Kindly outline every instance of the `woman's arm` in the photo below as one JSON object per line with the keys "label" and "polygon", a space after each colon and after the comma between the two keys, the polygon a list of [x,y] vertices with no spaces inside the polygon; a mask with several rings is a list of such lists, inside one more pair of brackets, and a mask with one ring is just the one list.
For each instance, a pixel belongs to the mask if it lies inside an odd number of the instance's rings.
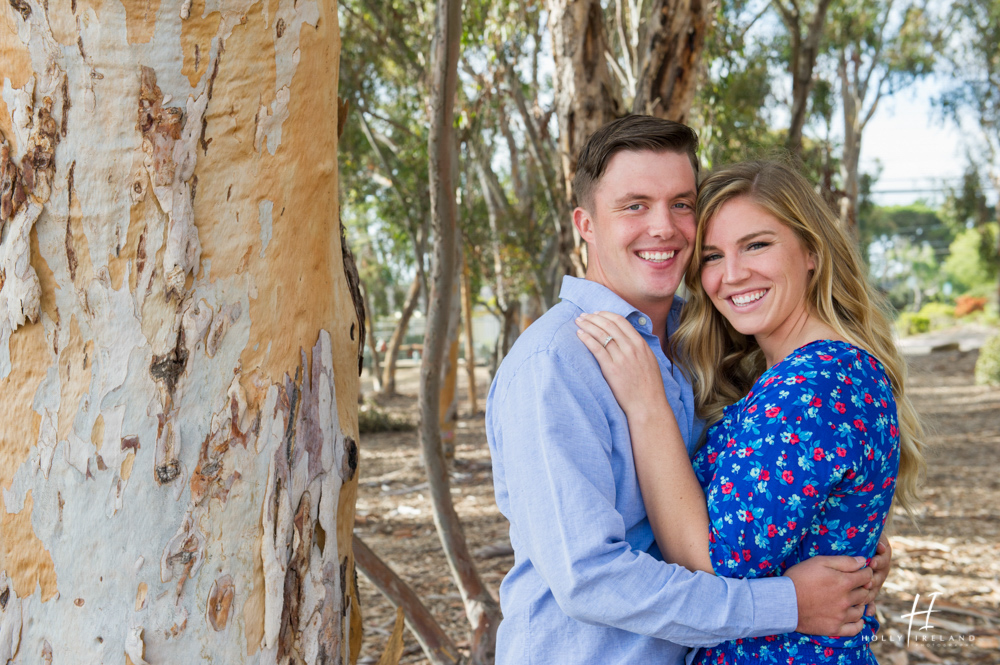
{"label": "woman's arm", "polygon": [[[704,493],[695,475],[675,417],[665,395],[658,363],[647,343],[628,321],[619,315],[604,312],[597,314],[584,314],[576,321],[580,327],[578,335],[597,360],[607,381],[628,420],[635,467],[645,506],[656,541],[665,560],[688,568],[713,573],[709,552],[709,522]],[[610,334],[612,341],[602,344]]]}

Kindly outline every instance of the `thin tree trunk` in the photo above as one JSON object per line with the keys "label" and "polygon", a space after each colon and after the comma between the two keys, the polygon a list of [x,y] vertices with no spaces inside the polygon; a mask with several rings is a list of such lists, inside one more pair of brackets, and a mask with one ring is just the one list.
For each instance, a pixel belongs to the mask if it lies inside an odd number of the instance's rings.
{"label": "thin tree trunk", "polygon": [[458,360],[459,352],[459,332],[461,328],[461,297],[459,285],[461,280],[461,232],[456,229],[456,241],[454,246],[459,258],[454,262],[457,273],[453,283],[448,321],[445,362],[441,367],[441,383],[440,414],[439,418],[443,449],[448,460],[454,459],[457,413]]}
{"label": "thin tree trunk", "polygon": [[168,1],[151,9],[140,3],[38,3],[29,1],[0,4],[5,89],[0,120],[4,174],[15,182],[0,253],[0,485],[0,663],[196,663],[209,656],[218,663],[348,663],[359,652],[360,626],[351,543],[356,477],[357,354],[363,341],[345,266],[337,215],[337,93],[339,43],[336,2],[278,0],[268,13],[249,0],[214,6]]}
{"label": "thin tree trunk", "polygon": [[475,416],[478,412],[477,388],[475,373],[475,350],[473,334],[473,302],[471,290],[471,274],[467,261],[463,259],[463,265],[461,289],[462,293],[465,346],[465,361],[468,380],[468,392],[470,415]]}
{"label": "thin tree trunk", "polygon": [[702,0],[655,0],[651,12],[651,21],[646,30],[644,41],[639,50],[640,61],[644,65],[636,83],[636,91],[632,111],[686,123],[698,87],[705,36],[709,26],[709,11],[712,3]]}
{"label": "thin tree trunk", "polygon": [[357,566],[379,590],[384,595],[397,607],[403,610],[406,624],[420,645],[432,665],[457,665],[463,661],[455,644],[443,630],[413,590],[356,535],[353,540],[353,550]]}
{"label": "thin tree trunk", "polygon": [[472,631],[470,638],[471,662],[484,665],[493,662],[497,627],[500,619],[499,607],[481,580],[468,549],[462,527],[453,505],[446,462],[442,450],[439,423],[440,376],[456,264],[455,237],[456,201],[451,160],[455,154],[453,124],[457,79],[457,65],[461,31],[461,0],[438,0],[431,76],[429,154],[431,213],[435,241],[433,286],[429,305],[420,380],[420,441],[434,509],[434,518],[446,557],[461,594]]}
{"label": "thin tree trunk", "polygon": [[373,312],[368,289],[362,285],[362,290],[367,321],[366,332],[366,339],[372,358],[372,365],[371,374],[373,385],[373,391],[377,394],[381,393],[382,370],[375,336]]}
{"label": "thin tree trunk", "polygon": [[406,335],[409,323],[419,301],[420,291],[420,272],[418,272],[408,292],[401,312],[401,316],[388,344],[382,375],[380,397],[389,397],[396,394],[395,378],[398,354]]}

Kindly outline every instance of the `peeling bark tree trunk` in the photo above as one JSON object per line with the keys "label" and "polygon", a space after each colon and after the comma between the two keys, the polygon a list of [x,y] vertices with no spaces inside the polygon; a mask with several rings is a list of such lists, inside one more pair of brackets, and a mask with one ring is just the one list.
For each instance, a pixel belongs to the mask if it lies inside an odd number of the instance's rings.
{"label": "peeling bark tree trunk", "polygon": [[644,43],[640,45],[638,54],[643,66],[637,83],[632,112],[656,116],[683,123],[687,122],[698,85],[701,68],[700,63],[708,27],[710,3],[702,0],[656,0],[651,10],[651,21],[646,30]]}
{"label": "peeling bark tree trunk", "polygon": [[[607,63],[608,40],[600,0],[548,0],[549,25],[552,36],[555,65],[555,103],[559,132],[559,143],[567,209],[573,210],[575,197],[572,187],[579,152],[588,139],[598,128],[622,115],[620,95]],[[559,253],[564,274],[584,277],[585,268],[580,249],[581,241],[568,219],[560,230]]]}
{"label": "peeling bark tree trunk", "polygon": [[391,337],[386,352],[385,364],[383,369],[380,395],[386,397],[396,394],[395,383],[395,376],[398,354],[404,340],[410,320],[418,304],[421,288],[420,272],[418,272],[407,294],[398,324]]}
{"label": "peeling bark tree trunk", "polygon": [[0,47],[4,64],[0,124],[4,174],[14,182],[0,249],[0,502],[0,663],[194,663],[209,655],[217,663],[347,663],[360,644],[360,616],[355,589],[351,534],[356,489],[358,353],[363,337],[345,271],[337,219],[337,87],[339,40],[335,1],[281,0],[272,3],[136,2],[37,2],[0,3]]}
{"label": "peeling bark tree trunk", "polygon": [[806,124],[809,98],[814,82],[813,74],[818,56],[827,14],[833,0],[817,0],[813,15],[808,18],[802,14],[800,4],[791,0],[776,0],[775,4],[789,34],[790,50],[789,72],[792,77],[792,95],[791,120],[786,145],[794,155],[799,156],[802,149],[803,129]]}
{"label": "peeling bark tree trunk", "polygon": [[463,600],[471,631],[469,642],[471,662],[480,665],[493,663],[497,628],[501,617],[499,607],[479,576],[466,543],[463,530],[452,501],[448,471],[442,448],[439,420],[441,371],[456,271],[456,253],[455,249],[457,209],[452,161],[456,153],[453,123],[461,29],[461,0],[438,0],[433,51],[429,102],[430,124],[428,147],[429,157],[429,186],[435,250],[433,271],[420,380],[420,441],[434,509],[434,519],[446,557]]}

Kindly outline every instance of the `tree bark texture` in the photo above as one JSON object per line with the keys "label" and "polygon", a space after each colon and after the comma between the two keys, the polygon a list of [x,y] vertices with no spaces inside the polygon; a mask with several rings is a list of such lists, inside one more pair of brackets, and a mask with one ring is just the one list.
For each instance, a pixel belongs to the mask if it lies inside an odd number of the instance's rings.
{"label": "tree bark texture", "polygon": [[441,368],[443,363],[456,271],[457,254],[455,250],[457,207],[453,167],[451,161],[455,157],[454,111],[457,83],[457,68],[461,31],[461,0],[438,0],[431,73],[429,152],[429,184],[434,242],[433,280],[431,286],[420,380],[420,441],[434,509],[435,524],[454,578],[461,594],[471,629],[470,640],[471,662],[484,665],[493,662],[497,627],[500,619],[499,607],[480,578],[466,543],[463,530],[452,501],[447,465],[443,451],[439,424]]}
{"label": "tree bark texture", "polygon": [[642,63],[642,71],[636,82],[636,92],[632,112],[656,116],[683,123],[688,122],[690,110],[698,87],[701,70],[701,58],[709,23],[710,3],[703,0],[655,0],[651,13],[651,22],[647,29],[638,54]]}
{"label": "tree bark texture", "polygon": [[13,184],[0,247],[0,587],[0,663],[347,663],[360,644],[360,617],[354,582],[351,536],[356,489],[358,361],[361,327],[347,279],[337,217],[337,82],[340,45],[335,1],[279,0],[269,2],[23,0],[0,3],[0,53],[4,64],[0,122],[4,174]]}
{"label": "tree bark texture", "polygon": [[[623,111],[617,87],[607,62],[608,40],[600,0],[548,0],[549,26],[552,36],[555,65],[555,102],[559,133],[559,145],[567,206],[570,210],[576,205],[572,185],[579,152],[588,139],[598,128],[622,115]],[[559,240],[559,251],[564,273],[584,277],[585,268],[580,249],[581,243],[572,224],[567,222],[562,228]]]}

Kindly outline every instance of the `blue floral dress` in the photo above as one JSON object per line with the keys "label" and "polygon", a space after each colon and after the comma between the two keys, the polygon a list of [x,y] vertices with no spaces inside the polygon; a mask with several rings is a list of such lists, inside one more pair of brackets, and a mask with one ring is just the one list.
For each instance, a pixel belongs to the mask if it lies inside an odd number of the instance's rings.
{"label": "blue floral dress", "polygon": [[[781,575],[786,568],[815,555],[873,556],[885,522],[894,490],[899,461],[899,436],[896,405],[889,380],[882,365],[866,351],[844,342],[823,340],[804,345],[766,371],[745,398],[725,409],[723,417],[708,430],[707,442],[696,454],[693,467],[706,494],[710,523],[710,556],[716,573],[726,577],[753,578]],[[694,662],[702,665],[876,663],[868,646],[879,625],[873,617],[866,617],[863,632],[852,638],[821,637],[795,633],[735,640],[699,651]]]}

